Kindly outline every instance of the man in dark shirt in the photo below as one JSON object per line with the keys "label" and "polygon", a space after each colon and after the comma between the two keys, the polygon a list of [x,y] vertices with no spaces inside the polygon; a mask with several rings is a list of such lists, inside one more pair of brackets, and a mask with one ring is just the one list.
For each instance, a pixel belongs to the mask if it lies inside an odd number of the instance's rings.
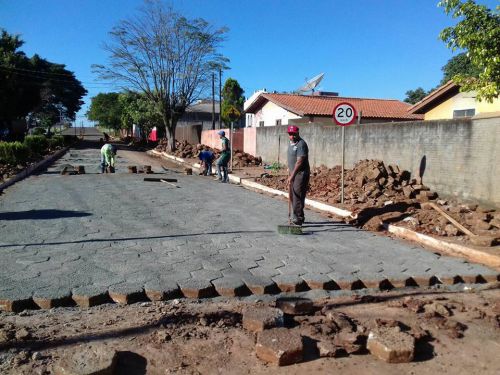
{"label": "man in dark shirt", "polygon": [[289,192],[291,192],[293,213],[292,223],[301,226],[304,221],[304,210],[306,194],[308,188],[310,175],[310,168],[308,158],[308,147],[306,143],[299,135],[299,127],[291,125],[286,129],[289,135],[290,141],[287,154],[288,168],[289,174],[288,183],[290,187]]}
{"label": "man in dark shirt", "polygon": [[212,165],[214,158],[214,154],[209,148],[205,146],[204,150],[199,154],[199,158],[201,162],[202,170],[201,174],[205,175],[206,176],[211,176],[212,174]]}
{"label": "man in dark shirt", "polygon": [[221,142],[221,152],[219,157],[216,163],[218,170],[218,177],[215,179],[224,183],[229,183],[228,172],[228,163],[231,157],[231,149],[229,139],[225,137],[225,131],[221,130],[217,134],[219,135]]}

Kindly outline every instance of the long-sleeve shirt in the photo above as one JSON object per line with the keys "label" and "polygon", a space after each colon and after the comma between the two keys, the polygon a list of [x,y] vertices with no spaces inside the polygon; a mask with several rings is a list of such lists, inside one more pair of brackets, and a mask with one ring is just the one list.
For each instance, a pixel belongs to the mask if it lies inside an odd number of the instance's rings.
{"label": "long-sleeve shirt", "polygon": [[101,156],[103,156],[106,164],[112,167],[114,167],[115,163],[115,153],[113,152],[113,148],[111,144],[105,144],[101,149]]}

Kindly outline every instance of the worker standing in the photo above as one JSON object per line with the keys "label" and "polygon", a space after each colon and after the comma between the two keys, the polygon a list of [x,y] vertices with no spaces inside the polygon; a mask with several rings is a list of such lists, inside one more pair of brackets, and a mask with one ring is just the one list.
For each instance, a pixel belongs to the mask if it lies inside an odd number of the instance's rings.
{"label": "worker standing", "polygon": [[225,133],[222,129],[217,133],[222,141],[221,148],[221,153],[216,163],[218,171],[218,176],[216,179],[223,183],[229,182],[228,175],[228,163],[231,157],[230,144],[229,139],[225,137]]}
{"label": "worker standing", "polygon": [[109,143],[106,143],[102,146],[101,151],[101,161],[100,165],[101,169],[101,173],[105,173],[109,167],[109,173],[114,173],[115,169],[116,146],[114,146]]}
{"label": "worker standing", "polygon": [[308,147],[306,142],[299,136],[299,127],[290,124],[287,129],[290,141],[287,154],[289,177],[288,176],[289,191],[291,194],[292,207],[293,213],[292,224],[301,226],[304,221],[304,210],[306,194],[308,188],[310,175],[310,169],[308,157]]}

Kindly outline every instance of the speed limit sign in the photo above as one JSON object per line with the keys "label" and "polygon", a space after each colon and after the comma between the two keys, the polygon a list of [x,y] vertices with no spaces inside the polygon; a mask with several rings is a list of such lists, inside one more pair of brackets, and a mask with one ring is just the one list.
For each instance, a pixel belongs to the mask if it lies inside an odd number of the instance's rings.
{"label": "speed limit sign", "polygon": [[336,124],[342,126],[347,126],[352,124],[355,122],[357,115],[356,109],[351,104],[346,102],[342,102],[335,106],[333,113],[333,117]]}

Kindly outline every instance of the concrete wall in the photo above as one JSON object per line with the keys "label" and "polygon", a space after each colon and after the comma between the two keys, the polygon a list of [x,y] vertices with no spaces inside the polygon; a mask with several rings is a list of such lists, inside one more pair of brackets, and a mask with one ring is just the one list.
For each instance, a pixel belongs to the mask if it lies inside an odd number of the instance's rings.
{"label": "concrete wall", "polygon": [[[203,130],[201,137],[201,144],[203,144],[217,149],[221,149],[221,143],[220,136],[217,134],[220,129],[215,130]],[[244,146],[244,129],[234,129],[232,135],[229,129],[222,129],[226,132],[226,136],[231,142],[233,149],[243,150]]]}
{"label": "concrete wall", "polygon": [[[494,206],[500,207],[500,117],[493,118],[406,122],[348,126],[345,130],[345,163],[347,168],[351,168],[357,161],[364,159],[381,159],[387,164],[398,164],[401,168],[409,170],[416,177],[422,170],[424,183],[443,196],[456,196],[466,200],[470,199]],[[341,126],[318,126],[311,124],[301,126],[301,135],[309,145],[311,166],[318,166],[322,164],[330,167],[341,164]],[[265,162],[279,161],[285,164],[288,138],[285,126],[257,128],[257,138],[256,155],[261,156]]]}
{"label": "concrete wall", "polygon": [[244,133],[243,144],[244,142],[243,151],[245,152],[255,156],[256,154],[256,128],[245,128],[243,129]]}

